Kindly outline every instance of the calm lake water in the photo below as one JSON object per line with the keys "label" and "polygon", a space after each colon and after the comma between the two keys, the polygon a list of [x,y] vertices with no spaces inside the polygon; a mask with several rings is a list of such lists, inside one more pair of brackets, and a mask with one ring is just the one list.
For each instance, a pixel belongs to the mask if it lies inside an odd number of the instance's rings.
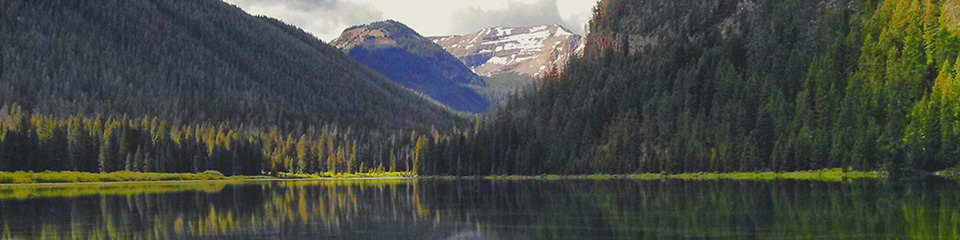
{"label": "calm lake water", "polygon": [[755,182],[745,181],[680,181],[584,180],[539,181],[436,180],[418,180],[362,181],[280,181],[237,184],[218,183],[109,185],[62,188],[0,188],[0,239],[362,239],[745,239],[960,239],[960,185],[953,181],[933,180],[910,182],[861,181],[844,183],[792,181]]}

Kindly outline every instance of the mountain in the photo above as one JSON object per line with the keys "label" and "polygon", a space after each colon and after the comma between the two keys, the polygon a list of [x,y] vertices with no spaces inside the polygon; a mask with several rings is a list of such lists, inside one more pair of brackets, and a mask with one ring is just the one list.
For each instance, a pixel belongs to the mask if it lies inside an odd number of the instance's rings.
{"label": "mountain", "polygon": [[434,100],[458,110],[477,113],[485,112],[490,104],[484,97],[472,90],[469,86],[483,86],[485,81],[442,48],[403,24],[392,20],[349,27],[337,38],[331,44],[349,54],[352,58],[400,84],[425,94]]}
{"label": "mountain", "polygon": [[[893,176],[956,169],[960,162],[960,85],[960,26],[959,1],[859,0],[761,1],[739,0],[676,1],[672,0],[601,0],[595,9],[582,58],[574,58],[561,74],[544,78],[538,91],[514,98],[465,139],[454,133],[428,148],[423,168],[434,174],[487,175],[491,174],[654,173],[757,171],[798,171],[830,168],[885,171]],[[452,170],[445,166],[474,166]]]}
{"label": "mountain", "polygon": [[581,44],[582,37],[559,25],[545,25],[532,27],[491,27],[470,34],[449,36],[432,37],[428,38],[455,56],[481,76],[490,76],[507,73],[537,76],[542,72],[550,70],[554,67],[562,68],[570,57],[574,55]]}
{"label": "mountain", "polygon": [[182,123],[227,122],[249,126],[289,128],[324,123],[373,128],[428,130],[431,126],[446,127],[463,122],[459,117],[413,92],[362,66],[340,51],[297,28],[269,18],[251,16],[239,8],[217,0],[150,0],[52,1],[0,0],[0,91],[0,103],[15,103],[39,113],[57,115],[151,116]]}

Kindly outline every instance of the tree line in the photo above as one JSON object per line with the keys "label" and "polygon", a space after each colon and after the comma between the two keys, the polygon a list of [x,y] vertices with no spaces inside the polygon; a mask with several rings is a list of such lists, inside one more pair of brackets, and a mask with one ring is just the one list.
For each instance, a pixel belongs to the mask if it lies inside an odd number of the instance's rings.
{"label": "tree line", "polygon": [[308,128],[296,133],[283,133],[274,128],[260,131],[224,124],[202,124],[184,125],[174,124],[152,117],[129,118],[125,116],[119,118],[98,116],[94,117],[73,116],[62,119],[24,111],[16,104],[0,107],[0,171],[73,171],[96,172],[130,171],[175,173],[214,170],[230,175],[255,175],[284,173],[344,173],[396,171],[415,172],[420,155],[414,147],[425,138],[414,132],[397,132],[361,131],[329,125]]}
{"label": "tree line", "polygon": [[[464,121],[421,101],[368,102],[378,96],[414,96],[378,88],[358,94],[317,94],[322,89],[355,93],[354,85],[326,79],[358,79],[364,72],[333,76],[336,69],[317,70],[310,65],[284,64],[303,67],[292,76],[259,73],[279,72],[270,65],[257,65],[257,70],[236,76],[250,81],[205,80],[201,76],[231,76],[247,62],[193,69],[193,55],[167,43],[196,43],[192,40],[156,41],[159,52],[178,57],[154,56],[155,51],[112,52],[106,46],[116,40],[143,51],[130,36],[115,33],[141,30],[121,25],[101,35],[118,37],[87,41],[83,26],[35,27],[83,21],[39,21],[90,15],[94,20],[120,13],[103,9],[131,7],[129,0],[96,7],[80,4],[66,8],[50,8],[49,3],[10,1],[23,6],[2,8],[15,14],[0,15],[5,34],[0,34],[0,102],[22,102],[29,113],[9,104],[2,112],[3,126],[0,171],[47,170],[188,172],[211,169],[234,175],[286,172],[345,172],[395,168],[430,175],[557,174],[774,170],[785,171],[831,168],[890,171],[895,174],[956,168],[960,151],[960,105],[957,93],[960,69],[960,2],[925,0],[857,0],[763,1],[723,0],[689,1],[655,0],[601,0],[595,8],[584,56],[572,59],[563,70],[545,74],[535,83],[536,90],[514,96],[488,116],[480,117],[471,128],[455,129]],[[197,35],[198,49],[214,48],[227,59],[251,59],[237,47],[248,43],[216,44],[217,36]],[[203,32],[245,35],[256,31],[220,29],[205,25],[192,28],[178,25],[205,21],[175,21],[163,28],[173,36]],[[334,50],[288,26],[278,28],[291,36],[292,45],[268,52],[313,47],[324,53]],[[187,3],[160,1],[160,6],[184,20],[197,18],[184,9],[209,8],[204,1]],[[215,21],[249,23],[252,29],[275,29],[277,22],[227,17],[238,9],[222,9]],[[30,47],[44,39],[58,39],[51,48]],[[284,51],[275,58],[293,61],[298,51]],[[182,59],[154,65],[149,59]],[[126,118],[123,114],[160,118]],[[442,131],[428,130],[430,124],[440,126]],[[321,79],[299,83],[289,79]],[[274,90],[257,93],[262,85]],[[63,33],[40,31],[60,28]],[[55,14],[44,10],[73,11]],[[202,69],[221,69],[223,74]]]}

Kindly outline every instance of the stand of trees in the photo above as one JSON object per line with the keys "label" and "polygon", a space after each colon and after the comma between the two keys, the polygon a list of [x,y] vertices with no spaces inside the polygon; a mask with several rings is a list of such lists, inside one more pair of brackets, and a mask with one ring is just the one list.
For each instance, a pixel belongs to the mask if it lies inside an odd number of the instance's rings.
{"label": "stand of trees", "polygon": [[595,9],[583,58],[573,59],[563,71],[543,77],[536,92],[514,98],[474,129],[436,137],[427,142],[424,173],[465,175],[484,174],[605,173],[775,170],[784,171],[842,167],[846,169],[887,170],[896,173],[939,170],[957,166],[960,154],[960,99],[957,95],[960,69],[960,2],[927,0],[855,0],[765,1],[715,0],[699,1],[652,0],[602,0]]}
{"label": "stand of trees", "polygon": [[[0,112],[0,171],[43,170],[192,172],[213,169],[229,174],[340,172],[386,169],[436,175],[541,174],[781,170],[786,171],[841,167],[845,169],[909,171],[933,171],[958,166],[960,146],[960,1],[914,0],[820,0],[798,1],[766,0],[602,0],[595,9],[583,57],[572,59],[562,72],[546,73],[535,85],[538,89],[512,98],[491,115],[465,130],[455,130],[467,121],[361,67],[335,49],[294,28],[270,19],[252,17],[219,1],[148,1],[60,2],[12,0],[0,4],[0,103],[22,103],[29,114],[10,104]],[[160,118],[126,118],[124,114]],[[446,133],[428,130],[432,124]]]}
{"label": "stand of trees", "polygon": [[26,112],[16,105],[4,105],[0,110],[0,171],[76,171],[95,172],[130,171],[178,173],[216,170],[229,175],[248,175],[275,174],[280,172],[297,173],[317,173],[322,172],[343,173],[395,171],[414,171],[418,161],[414,146],[421,137],[415,133],[363,131],[327,125],[317,128],[311,127],[284,134],[274,128],[264,131],[225,124],[177,125],[151,118],[112,118],[96,117],[90,118],[77,116],[61,119]]}
{"label": "stand of trees", "polygon": [[441,130],[467,124],[463,117],[353,61],[346,54],[298,28],[267,17],[253,16],[220,0],[152,0],[54,1],[0,0],[0,105],[0,171],[30,171],[63,170],[101,172],[124,170],[154,172],[198,172],[211,169],[230,174],[345,172],[392,170],[407,171],[414,169],[413,149],[420,133],[430,132],[434,125]]}

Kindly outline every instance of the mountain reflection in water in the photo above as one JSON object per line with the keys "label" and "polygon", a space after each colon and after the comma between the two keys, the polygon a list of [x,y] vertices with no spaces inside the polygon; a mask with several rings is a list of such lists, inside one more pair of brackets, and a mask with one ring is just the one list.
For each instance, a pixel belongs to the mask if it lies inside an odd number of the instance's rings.
{"label": "mountain reflection in water", "polygon": [[411,179],[407,180],[211,182],[183,184],[84,185],[59,187],[0,187],[0,239],[396,239],[555,239],[559,238],[592,239],[686,238],[697,239],[793,239],[960,238],[960,187],[952,181],[938,180],[906,182],[859,181],[839,183],[800,181],[654,181],[608,180],[511,181]]}

